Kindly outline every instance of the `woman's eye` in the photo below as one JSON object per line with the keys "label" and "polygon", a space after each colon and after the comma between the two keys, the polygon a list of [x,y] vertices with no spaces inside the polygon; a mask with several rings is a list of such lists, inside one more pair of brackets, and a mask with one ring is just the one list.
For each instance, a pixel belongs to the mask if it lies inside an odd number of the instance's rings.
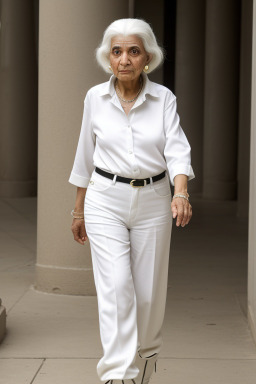
{"label": "woman's eye", "polygon": [[120,54],[120,50],[116,50],[118,49],[114,50],[113,51],[114,55],[119,55]]}
{"label": "woman's eye", "polygon": [[138,54],[139,52],[139,50],[135,48],[131,50],[131,53],[134,54]]}

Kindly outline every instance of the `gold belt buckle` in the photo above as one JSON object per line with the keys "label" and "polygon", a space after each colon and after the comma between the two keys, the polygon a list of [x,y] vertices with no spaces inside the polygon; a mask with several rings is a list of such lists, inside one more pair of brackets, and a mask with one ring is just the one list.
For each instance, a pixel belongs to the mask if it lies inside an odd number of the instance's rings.
{"label": "gold belt buckle", "polygon": [[144,185],[140,186],[137,186],[132,183],[136,181],[134,178],[132,181],[131,179],[130,185],[135,188],[139,188],[144,187]]}

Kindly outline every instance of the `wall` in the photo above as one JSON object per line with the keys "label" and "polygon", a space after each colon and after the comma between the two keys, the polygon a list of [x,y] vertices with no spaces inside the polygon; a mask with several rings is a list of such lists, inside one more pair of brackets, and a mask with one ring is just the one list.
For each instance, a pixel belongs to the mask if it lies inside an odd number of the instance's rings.
{"label": "wall", "polygon": [[[248,320],[255,341],[256,343],[256,239],[255,241],[256,233],[256,150],[255,152],[256,146],[256,23],[254,23],[253,28],[252,58],[252,89],[251,112],[251,142],[250,165],[250,186],[249,209],[249,242],[248,246],[249,250],[248,267]],[[253,1],[253,20],[256,20],[256,0]]]}

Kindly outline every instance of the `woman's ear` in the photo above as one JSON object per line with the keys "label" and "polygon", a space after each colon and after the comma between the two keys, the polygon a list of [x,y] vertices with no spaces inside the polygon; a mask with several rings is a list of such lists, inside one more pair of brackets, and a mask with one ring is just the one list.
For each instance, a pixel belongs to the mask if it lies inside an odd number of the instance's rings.
{"label": "woman's ear", "polygon": [[149,64],[152,59],[153,55],[151,54],[147,54],[147,59],[146,64]]}

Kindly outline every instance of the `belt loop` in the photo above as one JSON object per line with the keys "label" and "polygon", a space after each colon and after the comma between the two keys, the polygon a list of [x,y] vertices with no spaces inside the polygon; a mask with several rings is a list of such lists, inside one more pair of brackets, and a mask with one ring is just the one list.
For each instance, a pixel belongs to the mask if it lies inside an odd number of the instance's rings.
{"label": "belt loop", "polygon": [[112,184],[115,185],[116,181],[117,175],[115,174],[112,180]]}
{"label": "belt loop", "polygon": [[152,188],[153,186],[153,180],[151,176],[150,178],[150,184]]}
{"label": "belt loop", "polygon": [[144,178],[144,186],[148,185],[147,184],[147,182]]}

